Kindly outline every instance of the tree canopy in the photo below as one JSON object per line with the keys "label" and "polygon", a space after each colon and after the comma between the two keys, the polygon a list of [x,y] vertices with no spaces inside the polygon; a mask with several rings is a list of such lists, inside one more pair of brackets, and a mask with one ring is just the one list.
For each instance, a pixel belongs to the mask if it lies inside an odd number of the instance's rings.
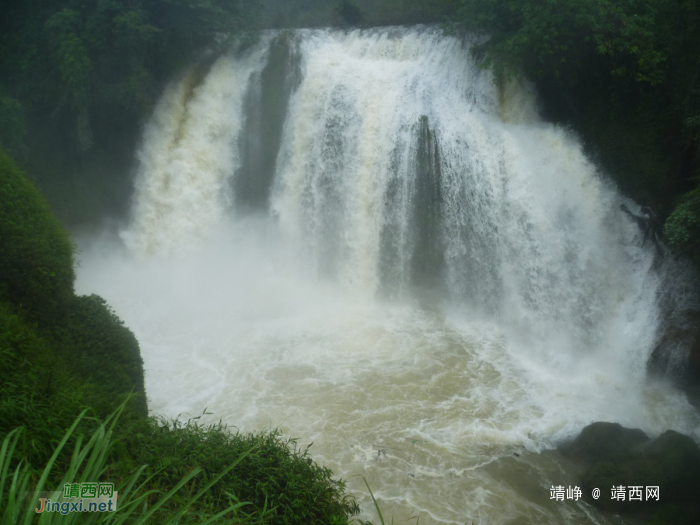
{"label": "tree canopy", "polygon": [[52,205],[65,222],[79,222],[118,210],[129,200],[128,171],[142,122],[154,104],[164,82],[205,49],[216,51],[230,40],[256,27],[259,20],[258,0],[7,0],[3,6],[3,15],[0,19],[0,142],[26,170],[36,178]]}
{"label": "tree canopy", "polygon": [[[218,40],[229,38],[252,24],[254,2],[239,0],[30,0],[11,2],[5,9],[0,28],[3,36],[0,40],[0,78],[4,79],[0,92],[5,96],[0,102],[7,106],[20,104],[26,111],[52,115],[66,113],[75,121],[74,137],[81,150],[88,150],[95,140],[93,128],[107,118],[111,121],[134,118],[152,105],[160,83],[196,51]],[[21,133],[19,125],[15,124],[15,129]]]}

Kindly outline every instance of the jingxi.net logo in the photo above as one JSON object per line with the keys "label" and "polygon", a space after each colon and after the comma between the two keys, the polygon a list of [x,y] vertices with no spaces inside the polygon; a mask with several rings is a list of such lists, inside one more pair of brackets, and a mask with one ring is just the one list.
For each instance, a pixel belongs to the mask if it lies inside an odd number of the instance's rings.
{"label": "jingxi.net logo", "polygon": [[65,483],[63,492],[43,493],[38,495],[38,500],[35,513],[59,513],[65,515],[70,513],[91,512],[116,512],[118,493],[114,489],[114,483]]}

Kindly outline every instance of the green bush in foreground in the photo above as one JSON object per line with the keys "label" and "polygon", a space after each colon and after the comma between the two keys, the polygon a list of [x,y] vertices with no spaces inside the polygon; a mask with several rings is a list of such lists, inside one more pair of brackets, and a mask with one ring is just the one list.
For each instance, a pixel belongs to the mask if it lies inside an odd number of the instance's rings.
{"label": "green bush in foreground", "polygon": [[[221,423],[209,426],[199,425],[195,419],[183,424],[177,421],[167,424],[152,418],[132,423],[121,435],[116,457],[126,458],[115,465],[114,474],[140,464],[148,464],[151,468],[160,469],[151,487],[161,490],[171,486],[195,466],[203,468],[207,475],[191,483],[190,490],[197,490],[207,478],[223,470],[247,450],[254,450],[222,477],[220,482],[212,487],[201,500],[209,507],[216,508],[227,501],[227,494],[234,494],[240,500],[252,503],[241,512],[253,512],[258,517],[265,516],[264,523],[291,525],[316,525],[335,523],[347,523],[347,516],[359,513],[359,508],[354,498],[345,494],[345,481],[332,479],[330,469],[317,465],[309,455],[309,447],[301,450],[294,439],[284,438],[276,431],[248,434],[232,433]],[[178,495],[171,502],[176,507],[180,504]]]}
{"label": "green bush in foreground", "polygon": [[103,414],[113,410],[114,400],[133,391],[141,395],[133,401],[142,416],[147,416],[143,367],[143,363],[138,342],[133,334],[116,315],[103,298],[96,295],[74,297],[70,303],[70,307],[63,326],[54,330],[54,334],[60,342],[59,346],[61,355],[81,379],[98,387],[107,403],[106,407],[91,405]]}
{"label": "green bush in foreground", "polygon": [[[62,434],[85,405],[87,400],[96,398],[95,388],[81,381],[62,360],[56,358],[54,343],[49,339],[41,336],[36,329],[36,322],[14,313],[11,305],[0,301],[0,440],[20,425],[26,428],[18,444],[17,454],[25,460],[38,464],[48,461]],[[83,420],[83,428],[90,420]]]}
{"label": "green bush in foreground", "polygon": [[[229,433],[224,425],[202,426],[193,420],[185,424],[174,422],[168,426],[152,419],[120,420],[126,406],[126,402],[85,437],[76,435],[88,409],[80,414],[61,439],[43,470],[35,472],[27,463],[17,460],[18,445],[25,429],[15,429],[6,436],[0,450],[0,521],[3,525],[58,523],[151,523],[318,524],[348,524],[348,515],[359,512],[356,501],[343,493],[344,483],[330,479],[330,471],[313,463],[306,450],[298,450],[294,440],[285,440],[276,432],[245,435]],[[116,513],[38,514],[32,511],[40,506],[35,492],[61,490],[64,483],[113,482],[119,495]],[[59,465],[56,461],[62,456],[70,456],[70,462]],[[72,441],[74,445],[72,455],[66,449]],[[24,496],[28,493],[35,497],[31,501]]]}
{"label": "green bush in foreground", "polygon": [[[143,524],[158,516],[158,511],[193,480],[202,474],[202,468],[192,469],[165,494],[158,494],[144,487],[153,476],[142,479],[146,466],[135,470],[132,474],[119,482],[115,488],[119,494],[116,513],[73,513],[63,514],[52,512],[38,513],[34,510],[40,508],[39,493],[49,488],[47,483],[57,458],[87,411],[84,410],[67,431],[37,481],[28,464],[19,463],[13,470],[9,467],[23,428],[17,429],[6,437],[0,449],[0,520],[4,525],[55,524],[65,525],[83,523]],[[95,430],[85,445],[78,439],[67,469],[63,474],[57,486],[61,487],[66,483],[107,481],[102,479],[107,468],[106,461],[113,446],[112,437],[114,428],[125,405],[123,405]],[[213,485],[252,451],[248,449],[218,475],[204,480],[199,490],[193,494],[191,490],[185,499],[181,501],[178,510],[159,522],[168,524],[183,523],[182,519],[190,512],[191,508],[207,491]],[[228,495],[229,500],[223,509],[216,509],[215,513],[196,512],[197,522],[203,524],[218,522],[229,513],[234,517],[226,523],[246,523],[235,518],[237,509],[248,503],[234,502],[233,495]],[[152,505],[148,505],[148,499],[156,499]]]}

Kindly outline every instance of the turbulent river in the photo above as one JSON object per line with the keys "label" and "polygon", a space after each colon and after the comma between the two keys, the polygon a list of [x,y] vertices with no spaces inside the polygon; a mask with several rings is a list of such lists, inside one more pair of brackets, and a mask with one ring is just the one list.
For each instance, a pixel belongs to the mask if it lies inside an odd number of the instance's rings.
{"label": "turbulent river", "polygon": [[578,470],[552,449],[593,421],[614,421],[655,435],[669,428],[700,437],[700,419],[683,394],[666,382],[646,378],[646,363],[658,337],[662,297],[675,271],[670,260],[659,265],[650,242],[643,247],[639,228],[620,208],[640,209],[603,178],[573,134],[540,119],[531,85],[515,82],[501,88],[470,57],[468,43],[428,28],[349,31],[316,30],[265,34],[256,44],[208,60],[168,86],[143,133],[130,219],[117,235],[82,240],[77,290],[104,296],[139,339],[144,360],[149,408],[156,414],[184,419],[208,412],[243,431],[277,428],[311,446],[313,458],[347,481],[369,519],[377,519],[362,478],[369,482],[385,515],[400,523],[438,524],[621,523],[578,501],[551,502],[551,485],[576,485]]}

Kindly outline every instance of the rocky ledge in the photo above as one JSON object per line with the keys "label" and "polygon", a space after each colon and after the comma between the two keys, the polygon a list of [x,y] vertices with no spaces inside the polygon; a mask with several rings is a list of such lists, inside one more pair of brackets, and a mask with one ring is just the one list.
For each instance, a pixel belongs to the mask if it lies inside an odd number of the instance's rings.
{"label": "rocky ledge", "polygon": [[[692,438],[669,429],[655,439],[650,439],[642,430],[625,428],[616,423],[596,422],[584,428],[579,436],[572,441],[561,445],[558,449],[564,454],[585,464],[585,470],[581,478],[581,487],[586,501],[600,509],[620,513],[642,512],[653,515],[651,523],[695,524],[700,523],[700,448]],[[601,492],[599,498],[595,499],[591,496],[596,488]]]}

